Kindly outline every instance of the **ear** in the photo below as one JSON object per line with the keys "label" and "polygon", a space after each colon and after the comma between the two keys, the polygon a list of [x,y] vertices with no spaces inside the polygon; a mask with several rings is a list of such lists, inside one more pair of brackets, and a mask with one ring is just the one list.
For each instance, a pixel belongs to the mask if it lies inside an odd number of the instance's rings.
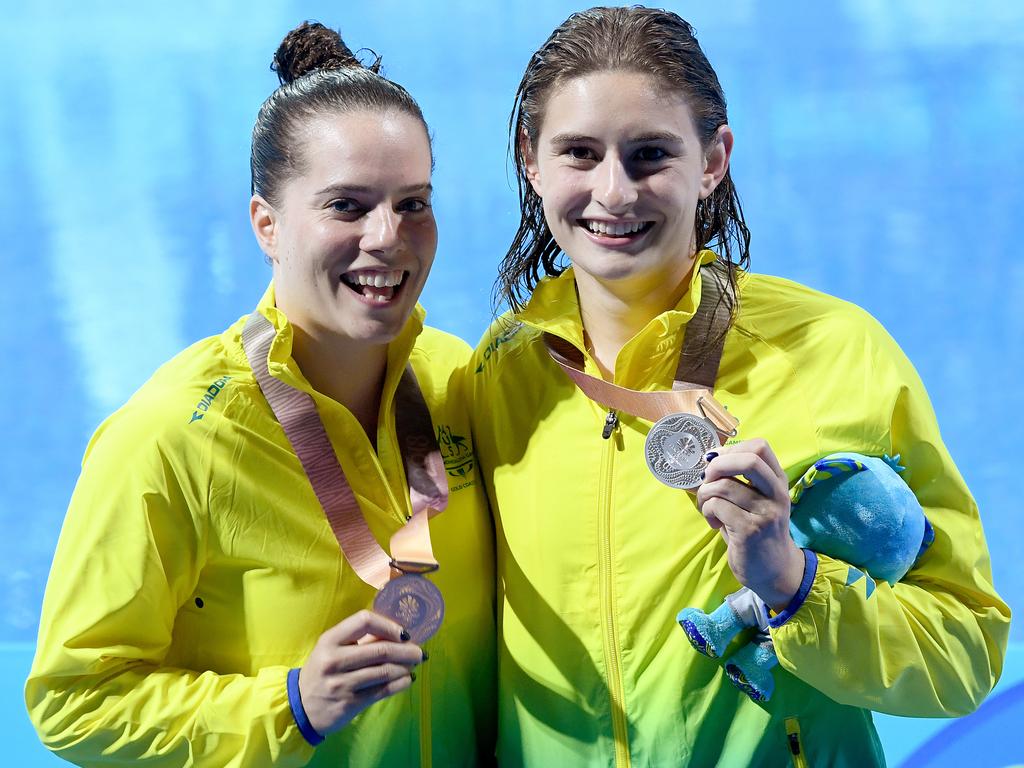
{"label": "ear", "polygon": [[701,182],[700,198],[705,199],[710,196],[728,171],[734,138],[732,131],[728,125],[723,125],[718,128],[715,138],[705,156],[705,167]]}
{"label": "ear", "polygon": [[541,189],[539,166],[536,159],[536,154],[527,132],[524,128],[520,135],[519,140],[518,151],[522,160],[526,173],[527,178],[536,194],[540,197],[543,197]]}
{"label": "ear", "polygon": [[277,262],[277,236],[278,213],[260,194],[254,194],[250,201],[250,222],[260,248],[271,261]]}

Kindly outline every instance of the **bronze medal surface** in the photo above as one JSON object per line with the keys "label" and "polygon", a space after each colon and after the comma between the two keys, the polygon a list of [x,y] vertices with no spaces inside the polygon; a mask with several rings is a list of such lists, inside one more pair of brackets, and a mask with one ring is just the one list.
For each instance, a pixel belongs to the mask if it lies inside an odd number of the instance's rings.
{"label": "bronze medal surface", "polygon": [[687,413],[678,413],[662,417],[652,427],[645,442],[645,457],[649,468],[657,479],[668,486],[681,489],[690,489],[700,485],[706,464],[704,457],[707,452],[721,447],[717,431],[706,419]]}
{"label": "bronze medal surface", "polygon": [[420,645],[434,635],[440,626],[444,615],[444,602],[440,591],[431,581],[419,574],[404,574],[390,580],[378,593],[373,604],[374,611],[390,618],[398,623],[409,633],[411,641]]}

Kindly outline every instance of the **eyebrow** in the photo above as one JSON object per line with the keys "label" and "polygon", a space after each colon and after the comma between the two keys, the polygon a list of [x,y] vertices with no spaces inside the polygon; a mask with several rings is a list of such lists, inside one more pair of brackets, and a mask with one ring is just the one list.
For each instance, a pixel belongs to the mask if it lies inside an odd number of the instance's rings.
{"label": "eyebrow", "polygon": [[[629,143],[635,144],[662,141],[679,144],[684,144],[683,138],[678,135],[668,131],[656,131],[639,135],[629,139]],[[577,143],[581,143],[596,142],[597,140],[592,137],[582,134],[563,133],[555,135],[550,141],[554,145],[565,145]]]}
{"label": "eyebrow", "polygon": [[[372,193],[379,190],[377,188],[363,185],[355,185],[340,183],[329,185],[316,193],[317,195],[363,193],[363,194]],[[409,185],[396,190],[398,194],[423,193],[432,193],[433,189],[431,183]]]}

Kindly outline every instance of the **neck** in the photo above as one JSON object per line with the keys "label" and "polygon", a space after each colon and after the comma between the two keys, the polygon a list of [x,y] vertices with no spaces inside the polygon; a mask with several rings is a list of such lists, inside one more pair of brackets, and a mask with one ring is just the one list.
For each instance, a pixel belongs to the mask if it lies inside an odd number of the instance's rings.
{"label": "neck", "polygon": [[376,446],[376,437],[381,396],[387,367],[387,345],[359,342],[332,334],[319,334],[305,330],[293,324],[294,336],[292,355],[306,378],[315,390],[330,397],[348,409],[360,423],[372,445]]}
{"label": "neck", "polygon": [[689,288],[692,269],[681,280],[642,285],[611,284],[602,282],[582,272],[575,273],[582,322],[592,356],[605,377],[611,379],[614,373],[616,359],[623,346],[657,316],[676,307]]}

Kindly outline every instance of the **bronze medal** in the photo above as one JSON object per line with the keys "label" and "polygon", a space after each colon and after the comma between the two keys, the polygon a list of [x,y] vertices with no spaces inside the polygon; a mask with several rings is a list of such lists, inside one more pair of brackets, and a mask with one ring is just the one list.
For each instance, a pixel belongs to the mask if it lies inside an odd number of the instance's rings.
{"label": "bronze medal", "polygon": [[429,580],[420,574],[406,573],[387,582],[374,599],[373,610],[392,619],[398,623],[409,633],[411,641],[420,645],[434,635],[440,626],[444,615],[444,602],[440,590]]}

